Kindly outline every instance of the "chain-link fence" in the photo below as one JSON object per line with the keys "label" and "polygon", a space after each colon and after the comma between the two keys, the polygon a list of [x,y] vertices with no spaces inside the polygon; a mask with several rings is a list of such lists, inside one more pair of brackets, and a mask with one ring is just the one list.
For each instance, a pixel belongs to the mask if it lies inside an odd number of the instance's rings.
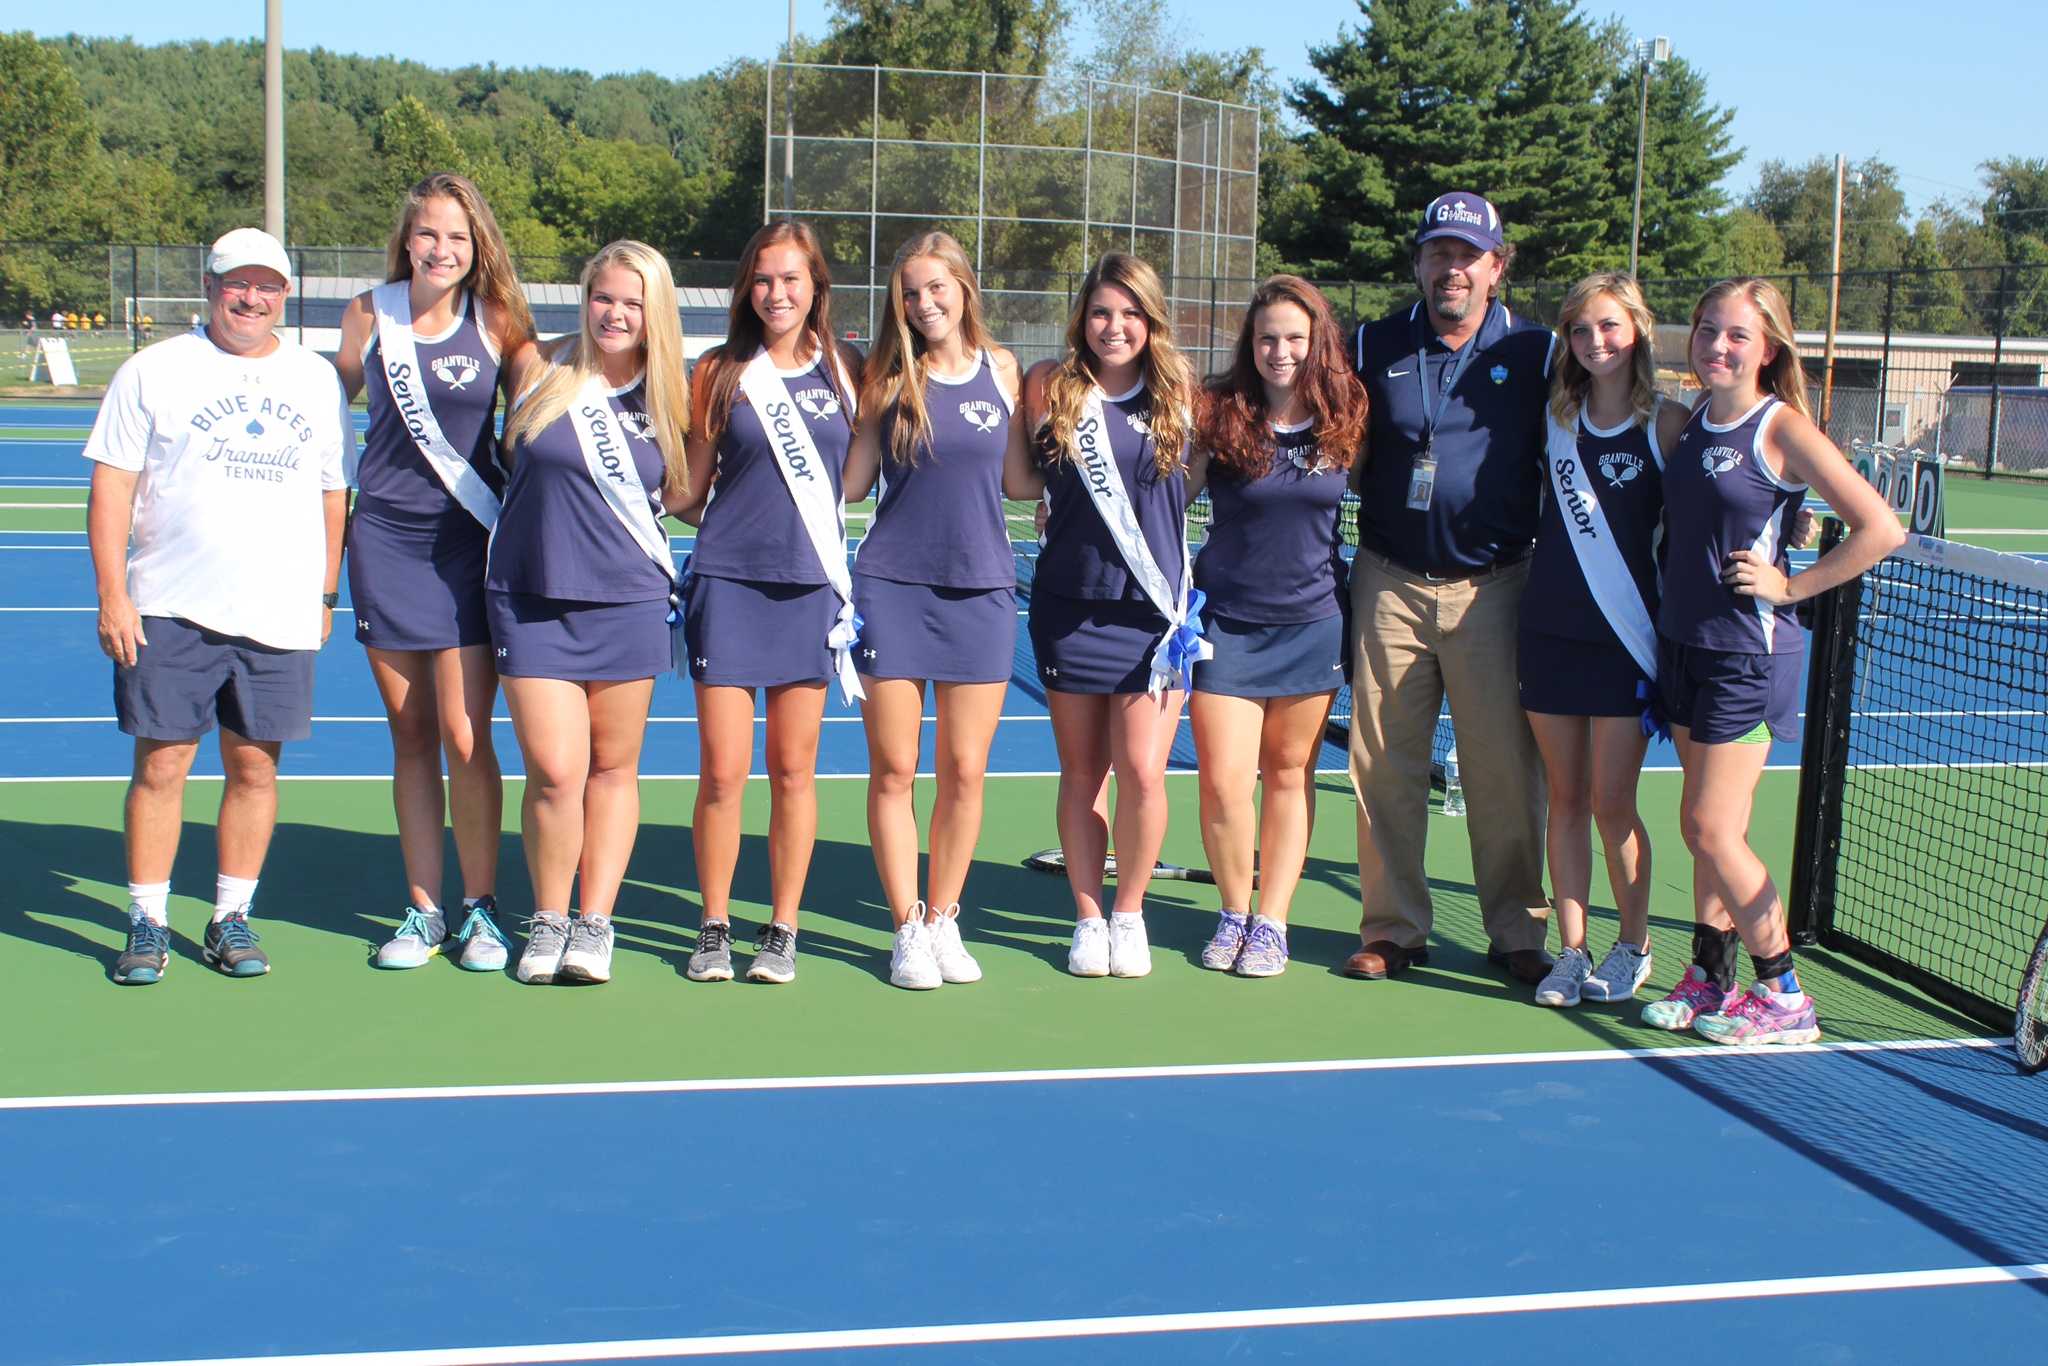
{"label": "chain-link fence", "polygon": [[[1950,464],[1986,474],[2048,474],[2048,265],[1844,273],[1826,429],[1845,448],[1858,439],[1938,453]],[[0,242],[0,334],[14,328],[26,379],[36,337],[62,326],[84,384],[103,383],[125,353],[202,317],[202,246]],[[953,223],[981,248],[980,277],[995,338],[1027,362],[1061,354],[1065,319],[1093,250],[1165,242],[1137,223],[1029,223],[986,214]],[[1181,345],[1205,371],[1224,367],[1253,287],[1249,240],[1212,234],[1201,250],[1230,269],[1174,269],[1170,255],[1159,262]],[[285,327],[307,345],[332,350],[347,299],[383,278],[382,247],[292,247],[296,288],[287,302]],[[859,216],[859,232],[839,225],[829,237],[839,329],[859,343],[872,337],[870,311],[898,240],[930,222],[907,213]],[[673,260],[686,333],[701,345],[724,336],[736,263],[693,259]],[[539,330],[549,336],[575,328],[582,256],[518,259]],[[1662,324],[1656,342],[1661,370],[1674,388],[1685,388],[1685,324],[1708,279],[1644,281],[1645,295]],[[1792,306],[1817,412],[1823,409],[1828,276],[1773,276]],[[1412,280],[1319,282],[1345,327],[1406,308],[1417,298]],[[1569,282],[1509,280],[1504,298],[1518,314],[1552,324]],[[1033,263],[1019,231],[1056,227],[1066,234]],[[1169,234],[1193,253],[1193,231]],[[875,73],[862,68],[873,101]]]}

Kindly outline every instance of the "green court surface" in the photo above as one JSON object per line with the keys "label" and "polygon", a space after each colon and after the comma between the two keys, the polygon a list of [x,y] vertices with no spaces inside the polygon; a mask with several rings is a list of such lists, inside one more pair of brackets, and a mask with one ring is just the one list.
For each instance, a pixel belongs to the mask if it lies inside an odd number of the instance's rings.
{"label": "green court surface", "polygon": [[[886,985],[889,936],[865,834],[862,781],[821,780],[821,831],[806,900],[796,984],[690,984],[682,975],[699,913],[687,826],[694,784],[671,779],[644,783],[644,820],[618,913],[616,977],[604,988],[522,988],[507,974],[468,975],[442,959],[414,972],[381,973],[367,955],[398,921],[403,892],[386,782],[285,782],[280,824],[257,903],[257,922],[276,967],[267,978],[233,981],[203,967],[195,944],[208,908],[188,893],[212,887],[214,782],[193,782],[175,884],[172,969],[157,987],[117,989],[106,975],[123,933],[120,782],[0,785],[0,848],[12,885],[0,913],[8,960],[6,1094],[29,1095],[842,1075],[1593,1050],[1687,1042],[1640,1026],[1635,1005],[1547,1011],[1485,963],[1463,820],[1433,816],[1429,862],[1437,911],[1431,963],[1394,982],[1355,983],[1332,970],[1358,943],[1353,803],[1342,777],[1324,776],[1311,860],[1295,905],[1291,967],[1280,979],[1248,980],[1201,971],[1194,958],[1213,925],[1214,888],[1155,881],[1147,908],[1156,969],[1146,980],[1076,980],[1063,971],[1072,911],[1064,880],[1021,869],[1021,858],[1052,842],[1053,778],[993,777],[962,925],[987,975],[981,983],[912,994]],[[1857,965],[1816,950],[1801,961],[1832,1041],[1979,1035],[1973,1024]],[[1641,802],[1654,845],[1654,995],[1668,988],[1690,956],[1690,864],[1675,831],[1678,774],[1645,774]],[[764,914],[766,784],[752,784],[734,915],[743,944]],[[1796,774],[1771,772],[1760,791],[1752,838],[1784,883]],[[1201,865],[1193,775],[1174,774],[1167,860]],[[506,924],[515,927],[529,901],[516,835],[500,851]],[[1595,912],[1595,955],[1613,938],[1612,913]],[[519,788],[508,782],[508,824],[516,824]]]}

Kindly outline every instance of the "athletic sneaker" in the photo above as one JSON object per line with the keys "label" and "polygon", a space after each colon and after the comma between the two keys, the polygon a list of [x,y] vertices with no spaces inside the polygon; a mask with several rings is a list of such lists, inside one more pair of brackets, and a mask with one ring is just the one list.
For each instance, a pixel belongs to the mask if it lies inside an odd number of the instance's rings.
{"label": "athletic sneaker", "polygon": [[1581,986],[1585,1000],[1604,1002],[1627,1001],[1647,981],[1652,969],[1653,954],[1626,942],[1617,942]]}
{"label": "athletic sneaker", "polygon": [[733,976],[730,923],[722,920],[706,922],[701,926],[697,943],[686,967],[686,975],[690,980],[700,982],[729,981]]}
{"label": "athletic sneaker", "polygon": [[1812,1043],[1822,1036],[1811,997],[1802,993],[1800,1005],[1787,1008],[1776,995],[1759,983],[1746,993],[1731,1000],[1722,1012],[1698,1015],[1694,1025],[1697,1032],[1714,1042],[1733,1045],[1794,1045]]}
{"label": "athletic sneaker", "polygon": [[1697,1017],[1719,1011],[1729,994],[1707,976],[1704,968],[1695,963],[1688,967],[1685,975],[1666,997],[1646,1004],[1642,1013],[1642,1021],[1651,1027],[1672,1031],[1681,1031],[1691,1027]]}
{"label": "athletic sneaker", "polygon": [[959,904],[955,901],[934,920],[928,922],[928,933],[942,978],[946,983],[957,984],[976,982],[981,979],[982,971],[974,957],[965,949],[958,926]]}
{"label": "athletic sneaker", "polygon": [[1593,969],[1589,954],[1582,948],[1565,947],[1536,990],[1533,998],[1537,1004],[1552,1007],[1571,1007],[1579,1004],[1584,983]]}
{"label": "athletic sneaker", "polygon": [[571,920],[566,947],[556,974],[559,980],[590,983],[604,983],[610,980],[615,934],[610,917],[585,913]]}
{"label": "athletic sneaker", "polygon": [[925,906],[923,902],[914,902],[903,924],[896,931],[892,948],[890,979],[892,985],[909,990],[927,990],[939,987],[943,982],[931,937],[924,920]]}
{"label": "athletic sneaker", "polygon": [[494,920],[495,900],[487,895],[479,898],[470,908],[462,926],[454,938],[461,946],[456,957],[457,965],[462,969],[478,972],[501,972],[509,959],[509,943]]}
{"label": "athletic sneaker", "polygon": [[565,913],[544,911],[536,914],[526,923],[527,940],[515,971],[517,981],[532,984],[552,983],[561,966],[570,935],[569,919]]}
{"label": "athletic sneaker", "polygon": [[1284,972],[1289,956],[1284,925],[1261,916],[1252,920],[1250,929],[1232,970],[1238,977],[1261,978],[1277,976]]}
{"label": "athletic sneaker", "polygon": [[1203,968],[1220,971],[1232,970],[1245,943],[1248,927],[1248,914],[1225,909],[1220,912],[1218,924],[1210,940],[1203,948],[1200,960]]}
{"label": "athletic sneaker", "polygon": [[207,927],[202,946],[203,956],[208,963],[228,975],[236,977],[250,977],[266,974],[270,969],[269,959],[258,946],[259,936],[250,928],[245,909],[212,922]]}
{"label": "athletic sneaker", "polygon": [[445,919],[441,911],[424,912],[415,906],[409,906],[398,929],[392,938],[378,948],[373,961],[376,967],[384,969],[410,969],[422,966],[443,950],[447,935]]}
{"label": "athletic sneaker", "polygon": [[1073,934],[1068,963],[1068,971],[1075,976],[1092,978],[1108,976],[1110,969],[1110,933],[1104,917],[1096,916],[1078,920]]}
{"label": "athletic sneaker", "polygon": [[762,983],[785,984],[794,980],[797,971],[795,961],[796,932],[786,926],[772,920],[758,931],[754,956],[747,971],[747,980]]}
{"label": "athletic sneaker", "polygon": [[112,978],[116,984],[131,985],[154,984],[167,972],[169,939],[167,927],[156,923],[138,908],[131,911],[129,933],[125,948],[115,961]]}
{"label": "athletic sneaker", "polygon": [[1141,914],[1123,915],[1112,914],[1109,918],[1109,971],[1112,976],[1123,978],[1136,978],[1148,975],[1152,968],[1148,937]]}

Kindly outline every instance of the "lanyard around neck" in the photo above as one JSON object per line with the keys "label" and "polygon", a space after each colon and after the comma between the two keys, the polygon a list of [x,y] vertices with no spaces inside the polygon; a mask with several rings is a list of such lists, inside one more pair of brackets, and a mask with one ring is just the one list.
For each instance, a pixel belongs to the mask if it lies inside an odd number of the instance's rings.
{"label": "lanyard around neck", "polygon": [[1438,424],[1447,395],[1454,390],[1466,367],[1479,349],[1479,337],[1484,334],[1494,306],[1489,300],[1488,311],[1479,328],[1457,354],[1451,365],[1447,379],[1440,386],[1431,384],[1428,374],[1426,342],[1418,348],[1417,371],[1422,401],[1422,443],[1426,452],[1432,447],[1434,430]]}

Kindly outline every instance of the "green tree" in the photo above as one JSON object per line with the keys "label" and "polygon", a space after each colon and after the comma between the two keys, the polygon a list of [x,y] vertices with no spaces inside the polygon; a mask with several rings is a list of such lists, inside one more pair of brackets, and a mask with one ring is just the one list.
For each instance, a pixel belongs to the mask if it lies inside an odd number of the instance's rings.
{"label": "green tree", "polygon": [[381,113],[377,138],[379,161],[378,182],[386,198],[394,203],[403,197],[410,187],[429,174],[442,171],[471,174],[469,159],[444,120],[415,95],[405,95]]}
{"label": "green tree", "polygon": [[1908,242],[1894,305],[1894,327],[1900,331],[1928,333],[1957,333],[1966,329],[1966,298],[1961,277],[1947,266],[1935,219],[1924,217],[1915,224]]}
{"label": "green tree", "polygon": [[[1754,233],[1754,225],[1724,215],[1729,199],[1720,186],[1742,155],[1727,135],[1734,112],[1710,104],[1704,74],[1681,58],[1672,59],[1650,75],[1647,119],[1641,117],[1641,69],[1630,56],[1619,62],[1608,83],[1598,127],[1599,143],[1612,174],[1611,193],[1617,250],[1612,263],[1623,266],[1627,259],[1627,234],[1632,217],[1638,119],[1643,125],[1642,228],[1638,269],[1640,278],[1695,278],[1709,275],[1777,270],[1783,263],[1783,242]],[[1729,241],[1731,231],[1745,235],[1740,244]],[[1735,266],[1734,261],[1765,263]]]}
{"label": "green tree", "polygon": [[932,70],[983,71],[1043,76],[1062,56],[1071,12],[1064,0],[832,0],[831,32],[809,60],[857,66],[905,66]]}
{"label": "green tree", "polygon": [[[1797,323],[1800,327],[1825,327],[1827,316],[1827,275],[1831,263],[1835,187],[1834,164],[1829,158],[1817,158],[1796,167],[1776,160],[1764,163],[1746,206],[1772,222],[1785,244],[1785,269],[1822,277],[1800,293]],[[1905,203],[1894,168],[1874,157],[1850,165],[1843,192],[1841,269],[1845,272],[1886,270],[1902,264],[1909,235],[1904,223]],[[1882,287],[1867,281],[1844,281],[1839,324],[1845,330],[1874,330],[1881,325]]]}

